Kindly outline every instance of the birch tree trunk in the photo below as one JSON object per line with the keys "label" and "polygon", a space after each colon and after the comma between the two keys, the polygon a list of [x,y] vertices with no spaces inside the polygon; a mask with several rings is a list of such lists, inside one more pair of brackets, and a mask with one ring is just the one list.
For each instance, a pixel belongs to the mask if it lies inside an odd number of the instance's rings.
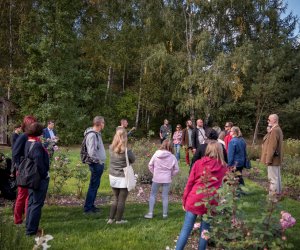
{"label": "birch tree trunk", "polygon": [[[183,8],[185,18],[186,30],[185,28],[186,40],[187,55],[188,67],[188,72],[189,76],[192,76],[193,72],[192,65],[193,60],[192,55],[193,32],[193,28],[192,11],[190,4],[187,4],[186,8],[185,9],[183,5],[184,10]],[[190,118],[194,124],[195,121],[195,113],[194,108],[190,108]],[[193,99],[193,93],[192,84],[191,82],[188,90],[190,99]]]}
{"label": "birch tree trunk", "polygon": [[107,100],[109,92],[112,82],[112,78],[113,70],[111,66],[110,65],[108,75],[107,88],[105,98],[105,102],[106,104]]}
{"label": "birch tree trunk", "polygon": [[124,64],[123,74],[122,85],[123,92],[125,92],[125,84],[126,70],[126,64]]}
{"label": "birch tree trunk", "polygon": [[10,100],[11,94],[12,77],[13,75],[13,40],[12,23],[12,14],[13,0],[10,0],[9,13],[9,82],[7,90],[7,99]]}
{"label": "birch tree trunk", "polygon": [[252,145],[253,147],[256,143],[258,134],[258,126],[260,122],[263,110],[264,110],[264,107],[266,103],[266,99],[262,105],[261,105],[260,101],[258,102],[256,116],[256,121],[254,133],[253,138]]}
{"label": "birch tree trunk", "polygon": [[138,128],[139,118],[141,103],[141,96],[142,90],[141,81],[141,77],[140,80],[140,85],[138,98],[138,102],[136,116],[135,127]]}

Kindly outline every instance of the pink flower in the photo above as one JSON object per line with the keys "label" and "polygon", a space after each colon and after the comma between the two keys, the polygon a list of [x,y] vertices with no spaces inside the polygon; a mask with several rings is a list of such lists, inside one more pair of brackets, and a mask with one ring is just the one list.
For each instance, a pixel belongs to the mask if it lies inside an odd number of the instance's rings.
{"label": "pink flower", "polygon": [[56,160],[54,161],[58,161],[60,159],[57,155],[54,159]]}
{"label": "pink flower", "polygon": [[200,228],[201,224],[202,223],[195,223],[193,229],[194,230],[198,230]]}
{"label": "pink flower", "polygon": [[141,188],[140,186],[139,191],[137,195],[139,197],[144,194],[144,191],[142,187]]}
{"label": "pink flower", "polygon": [[209,235],[209,234],[208,230],[203,230],[201,234],[201,238],[207,240],[210,238]]}
{"label": "pink flower", "polygon": [[53,146],[53,150],[56,151],[58,151],[59,147],[58,149],[58,146],[54,145],[56,146]]}
{"label": "pink flower", "polygon": [[280,220],[281,228],[282,226],[283,231],[286,230],[286,229],[294,226],[296,222],[296,219],[289,214],[288,212],[282,211],[281,212],[281,216],[282,216]]}

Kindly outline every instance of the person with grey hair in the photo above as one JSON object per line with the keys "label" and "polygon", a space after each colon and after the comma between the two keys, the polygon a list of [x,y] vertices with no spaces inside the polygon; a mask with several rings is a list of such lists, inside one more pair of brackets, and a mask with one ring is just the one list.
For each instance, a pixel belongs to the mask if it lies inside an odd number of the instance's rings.
{"label": "person with grey hair", "polygon": [[99,212],[99,208],[96,208],[94,205],[98,189],[100,185],[101,176],[102,176],[104,168],[104,164],[106,159],[106,154],[101,135],[101,132],[104,128],[105,122],[103,116],[96,116],[93,120],[93,127],[89,128],[83,133],[86,138],[86,145],[88,156],[88,163],[91,174],[89,186],[84,206],[84,211],[86,214]]}
{"label": "person with grey hair", "polygon": [[282,189],[281,178],[280,167],[282,162],[283,156],[283,134],[281,129],[279,125],[279,118],[277,114],[271,114],[268,118],[268,123],[269,131],[267,136],[265,136],[262,147],[261,162],[267,166],[268,172],[268,178],[270,182],[269,193],[275,193],[280,196]]}

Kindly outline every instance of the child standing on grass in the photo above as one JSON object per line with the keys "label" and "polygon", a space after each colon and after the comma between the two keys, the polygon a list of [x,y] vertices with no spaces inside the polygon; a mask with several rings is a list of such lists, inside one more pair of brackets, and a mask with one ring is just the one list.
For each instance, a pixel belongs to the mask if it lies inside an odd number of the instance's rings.
{"label": "child standing on grass", "polygon": [[173,147],[172,143],[169,138],[162,142],[160,149],[155,152],[151,159],[149,163],[149,169],[153,175],[152,184],[149,202],[149,211],[144,217],[148,219],[153,219],[153,211],[156,199],[156,197],[159,187],[162,186],[163,217],[163,218],[167,218],[168,214],[168,195],[172,179],[179,171],[178,162],[176,158],[173,154]]}

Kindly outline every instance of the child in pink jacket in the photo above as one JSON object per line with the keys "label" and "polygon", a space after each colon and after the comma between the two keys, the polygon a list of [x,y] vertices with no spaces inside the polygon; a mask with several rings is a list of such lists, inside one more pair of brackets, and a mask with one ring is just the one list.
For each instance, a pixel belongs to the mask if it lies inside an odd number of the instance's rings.
{"label": "child in pink jacket", "polygon": [[162,185],[163,189],[162,191],[163,211],[163,218],[167,218],[168,214],[168,195],[173,176],[175,176],[179,171],[178,162],[176,158],[173,154],[173,147],[172,143],[169,139],[163,140],[163,142],[159,150],[157,150],[150,160],[149,165],[149,169],[153,175],[151,191],[149,202],[149,211],[144,217],[148,219],[153,219],[153,211],[155,203],[157,193],[160,186]]}

